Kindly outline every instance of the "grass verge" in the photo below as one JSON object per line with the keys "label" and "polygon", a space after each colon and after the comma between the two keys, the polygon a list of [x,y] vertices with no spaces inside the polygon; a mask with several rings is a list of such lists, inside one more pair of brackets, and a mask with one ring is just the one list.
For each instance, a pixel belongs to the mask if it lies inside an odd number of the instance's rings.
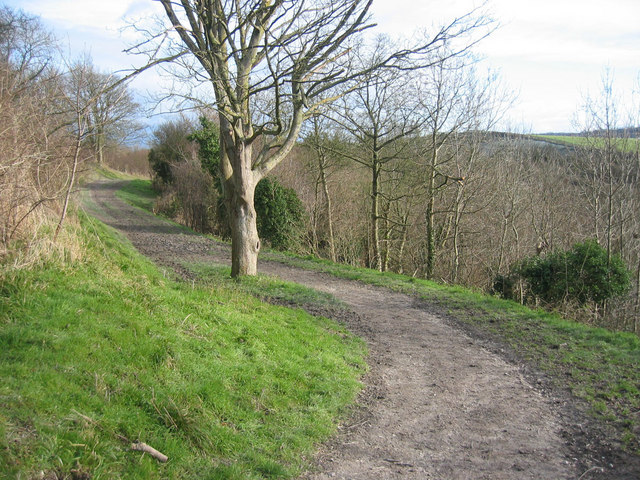
{"label": "grass verge", "polygon": [[152,189],[150,180],[138,179],[127,182],[116,194],[119,198],[128,203],[139,208],[152,212],[153,210],[153,205],[157,195]]}
{"label": "grass verge", "polygon": [[[577,136],[561,135],[533,135],[533,138],[537,138],[552,143],[569,146],[580,147],[584,148],[587,147],[606,148],[605,140],[600,138],[590,138]],[[634,138],[613,138],[613,144],[619,151],[629,153],[637,152],[640,145],[640,139]]]}
{"label": "grass verge", "polygon": [[[295,310],[268,305],[228,285],[191,286],[169,280],[107,227],[85,216],[81,220],[86,250],[82,264],[45,266],[6,274],[0,285],[0,471],[9,478],[211,478],[244,479],[293,477],[306,467],[315,444],[327,438],[335,429],[336,419],[354,399],[360,387],[359,378],[365,368],[365,345],[333,322]],[[136,440],[148,444],[170,457],[164,464],[129,448]]]}

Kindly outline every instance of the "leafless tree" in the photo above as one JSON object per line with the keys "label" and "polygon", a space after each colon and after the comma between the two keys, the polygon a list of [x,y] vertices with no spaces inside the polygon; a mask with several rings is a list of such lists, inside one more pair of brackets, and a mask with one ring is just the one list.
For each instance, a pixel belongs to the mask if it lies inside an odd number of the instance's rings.
{"label": "leafless tree", "polygon": [[453,168],[458,150],[454,141],[461,132],[473,131],[478,118],[469,108],[471,104],[470,99],[476,79],[466,73],[464,59],[447,60],[445,57],[432,68],[426,71],[421,80],[421,105],[424,117],[424,131],[416,157],[420,171],[424,172],[423,187],[425,195],[425,240],[426,252],[424,276],[431,279],[434,275],[436,255],[436,236],[435,221],[437,210],[435,201],[443,189],[456,184],[463,185],[466,177],[460,174]]}
{"label": "leafless tree", "polygon": [[[359,87],[345,97],[332,108],[332,117],[339,127],[349,134],[352,148],[343,150],[341,154],[365,168],[370,174],[370,235],[371,259],[368,266],[383,271],[385,268],[382,223],[389,222],[388,214],[392,202],[397,199],[398,189],[385,188],[384,182],[393,178],[392,172],[396,173],[395,183],[403,183],[399,177],[401,163],[406,164],[408,149],[406,139],[418,131],[422,123],[418,111],[419,104],[415,100],[415,93],[408,88],[411,69],[407,66],[407,70],[376,70],[362,77]],[[390,40],[380,36],[371,52],[361,51],[358,55],[361,69],[377,64],[393,50]]]}
{"label": "leafless tree", "polygon": [[334,232],[332,197],[329,188],[329,178],[340,163],[339,146],[343,139],[330,137],[336,133],[332,130],[328,119],[318,113],[307,122],[308,130],[303,134],[304,144],[310,151],[312,159],[308,168],[315,173],[315,204],[312,218],[313,222],[312,229],[314,250],[318,252],[318,220],[320,216],[318,210],[319,204],[318,199],[321,189],[324,200],[324,214],[326,225],[330,258],[333,262],[337,261]]}
{"label": "leafless tree", "polygon": [[87,140],[91,146],[98,164],[102,164],[104,160],[104,151],[106,147],[114,147],[136,138],[142,128],[135,119],[139,111],[139,104],[135,101],[127,83],[119,83],[120,78],[114,74],[101,73],[88,62],[87,70],[83,75],[84,91],[77,93],[82,93],[86,100],[91,100],[91,107],[88,113]]}
{"label": "leafless tree", "polygon": [[614,80],[612,72],[607,69],[603,74],[601,91],[597,96],[586,98],[583,108],[583,116],[581,125],[587,143],[579,148],[581,160],[576,166],[578,175],[584,194],[592,208],[593,230],[596,238],[605,242],[609,260],[614,251],[622,253],[622,236],[617,234],[619,229],[626,221],[629,213],[620,208],[624,191],[636,169],[635,160],[628,136],[620,122],[625,120],[623,112],[619,111],[621,105],[614,88]]}
{"label": "leafless tree", "polygon": [[[232,233],[232,276],[251,275],[257,271],[257,254],[260,249],[253,198],[256,184],[288,154],[296,143],[303,121],[315,112],[318,106],[331,100],[337,86],[353,87],[365,75],[382,68],[399,68],[398,61],[426,55],[447,39],[462,36],[489,24],[487,18],[468,15],[455,20],[417,47],[396,51],[365,69],[354,69],[349,51],[361,34],[372,26],[368,17],[372,0],[247,0],[242,2],[229,0],[161,0],[171,28],[155,37],[165,45],[140,44],[138,51],[146,50],[151,56],[149,65],[171,60],[187,68],[192,78],[205,80],[214,94],[214,101],[220,120],[221,142],[221,168]],[[460,49],[466,49],[472,41],[467,41]],[[254,151],[258,138],[261,146]]]}

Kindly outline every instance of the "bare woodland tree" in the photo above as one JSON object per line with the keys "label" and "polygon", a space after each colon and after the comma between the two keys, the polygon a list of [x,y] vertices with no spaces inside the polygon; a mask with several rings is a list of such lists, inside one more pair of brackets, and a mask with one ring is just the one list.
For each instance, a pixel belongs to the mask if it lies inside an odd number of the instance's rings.
{"label": "bare woodland tree", "polygon": [[616,205],[619,200],[621,189],[625,182],[624,178],[629,170],[625,164],[626,137],[620,131],[618,105],[613,86],[613,77],[610,71],[606,70],[602,78],[602,88],[600,94],[594,98],[587,98],[583,107],[584,113],[582,128],[588,143],[580,148],[581,160],[577,167],[585,195],[592,207],[593,235],[600,241],[604,241],[609,262],[614,249],[614,238],[616,234],[616,224],[622,224],[624,220],[616,215]]}
{"label": "bare woodland tree", "polygon": [[88,59],[84,58],[72,65],[63,80],[63,94],[60,99],[61,113],[68,121],[60,126],[69,131],[73,139],[69,149],[68,173],[63,200],[62,211],[54,235],[54,242],[57,238],[67,214],[71,195],[75,185],[82,154],[82,144],[90,132],[91,111],[95,106],[101,91],[92,92],[90,87],[92,81],[93,69]]}
{"label": "bare woodland tree", "polygon": [[[349,50],[354,40],[370,27],[369,12],[372,0],[337,0],[333,1],[289,0],[249,0],[242,2],[227,0],[183,0],[179,3],[168,0],[160,0],[176,36],[161,34],[157,37],[168,43],[167,57],[159,58],[157,45],[146,50],[152,55],[149,65],[168,60],[179,61],[192,72],[193,76],[207,81],[215,96],[215,104],[220,120],[221,144],[221,169],[232,234],[232,276],[253,275],[257,270],[257,255],[260,248],[253,199],[256,184],[290,152],[298,137],[303,121],[311,115],[319,105],[328,101],[336,87],[353,85],[364,75],[382,68],[395,68],[400,60],[426,54],[449,38],[463,35],[488,24],[486,18],[475,19],[467,16],[455,20],[422,45],[396,52],[364,70],[352,69]],[[261,146],[258,151],[253,151],[259,138]]]}
{"label": "bare woodland tree", "polygon": [[461,175],[453,168],[458,152],[454,141],[459,133],[473,130],[479,118],[470,110],[471,104],[470,99],[476,79],[466,74],[463,61],[450,62],[444,59],[427,72],[422,81],[421,96],[425,135],[418,152],[417,159],[420,169],[424,174],[424,182],[423,186],[426,197],[425,212],[425,240],[426,252],[424,278],[432,278],[434,274],[437,248],[435,222],[436,212],[436,199],[443,188],[457,184],[461,186],[465,183],[465,175]]}
{"label": "bare woodland tree", "polygon": [[[370,238],[371,256],[370,267],[382,271],[386,268],[383,259],[383,242],[381,230],[381,222],[389,222],[388,211],[396,193],[391,189],[385,189],[383,184],[387,176],[394,172],[398,174],[402,163],[406,164],[407,143],[406,139],[417,132],[421,124],[417,111],[419,104],[414,101],[416,92],[411,92],[407,87],[412,69],[408,65],[406,70],[377,70],[363,76],[360,86],[344,98],[332,108],[332,118],[344,131],[348,133],[353,144],[353,148],[340,152],[343,156],[366,168],[370,177]],[[371,53],[362,53],[358,55],[363,71],[370,65],[376,65],[392,51],[388,38],[380,37]]]}
{"label": "bare woodland tree", "polygon": [[333,262],[337,261],[334,233],[332,198],[329,188],[329,177],[339,161],[339,156],[336,152],[336,144],[341,141],[333,142],[330,137],[332,133],[328,124],[328,119],[318,113],[308,121],[308,130],[304,135],[304,145],[313,152],[313,160],[309,170],[316,172],[315,187],[315,196],[316,200],[312,217],[314,222],[312,231],[314,251],[318,252],[318,220],[320,216],[317,210],[318,204],[319,191],[321,188],[324,201],[324,215],[326,224],[330,257]]}
{"label": "bare woodland tree", "polygon": [[91,106],[87,116],[87,140],[93,149],[95,158],[100,165],[104,162],[104,152],[106,146],[117,146],[135,138],[142,127],[135,120],[140,105],[135,101],[127,83],[119,83],[120,78],[111,74],[98,72],[89,62],[83,75],[83,91],[78,93],[83,95],[86,100],[91,100]]}

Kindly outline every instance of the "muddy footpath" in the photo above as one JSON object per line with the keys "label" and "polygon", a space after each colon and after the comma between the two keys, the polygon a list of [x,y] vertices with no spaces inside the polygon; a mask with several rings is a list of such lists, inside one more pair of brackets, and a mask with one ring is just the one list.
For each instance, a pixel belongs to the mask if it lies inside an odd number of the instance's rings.
{"label": "muddy footpath", "polygon": [[[618,451],[590,421],[567,392],[554,390],[538,380],[538,375],[499,346],[459,327],[456,322],[425,302],[419,302],[410,296],[272,262],[261,261],[258,271],[330,293],[345,303],[350,312],[337,319],[368,342],[370,371],[364,380],[365,388],[353,413],[340,428],[337,437],[319,449],[313,469],[303,475],[305,480],[336,479],[581,479],[640,479],[640,458]],[[202,261],[227,265],[231,257],[228,246],[188,232],[120,200],[115,194],[122,182],[103,180],[88,185],[87,211],[123,233],[139,251],[164,268],[170,269],[187,278],[192,274],[181,267],[184,261]]]}

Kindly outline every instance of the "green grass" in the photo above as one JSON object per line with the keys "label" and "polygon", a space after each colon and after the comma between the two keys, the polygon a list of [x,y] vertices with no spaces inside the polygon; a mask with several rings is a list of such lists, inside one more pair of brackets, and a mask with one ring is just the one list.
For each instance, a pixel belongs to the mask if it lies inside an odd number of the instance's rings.
{"label": "green grass", "polygon": [[136,179],[126,183],[123,188],[116,192],[117,196],[128,203],[139,208],[149,211],[153,211],[153,205],[157,195],[152,189],[150,180]]}
{"label": "green grass", "polygon": [[275,303],[296,306],[303,308],[307,306],[315,310],[320,309],[328,312],[344,310],[346,306],[332,295],[309,288],[298,284],[262,275],[241,277],[241,279],[232,279],[230,267],[206,263],[185,263],[183,266],[198,276],[199,281],[209,286],[216,288],[224,287],[238,290],[271,303]]}
{"label": "green grass", "polygon": [[[268,305],[230,285],[187,285],[169,280],[102,224],[83,217],[85,261],[72,265],[54,264],[27,271],[5,273],[0,286],[0,478],[36,478],[42,470],[47,478],[167,478],[238,479],[295,477],[306,466],[316,444],[333,433],[337,421],[360,389],[359,377],[364,371],[365,344],[328,319],[312,317],[302,311]],[[129,448],[132,441],[145,442],[170,457],[166,465]]]}
{"label": "green grass", "polygon": [[[558,144],[571,146],[584,147],[594,146],[598,148],[604,148],[605,144],[603,139],[572,136],[535,135],[532,137]],[[639,150],[640,146],[640,139],[634,138],[620,138],[618,139],[614,139],[614,144],[616,144],[617,148],[624,152],[635,152]]]}

